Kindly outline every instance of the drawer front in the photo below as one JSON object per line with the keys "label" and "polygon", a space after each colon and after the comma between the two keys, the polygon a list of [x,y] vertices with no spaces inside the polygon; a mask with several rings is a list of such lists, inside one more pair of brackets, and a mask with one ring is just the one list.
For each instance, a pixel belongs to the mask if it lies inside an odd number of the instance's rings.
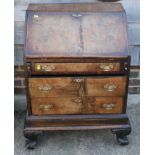
{"label": "drawer front", "polygon": [[64,77],[62,78],[29,78],[29,90],[31,98],[40,97],[52,97],[61,96],[59,97],[66,96],[82,96],[84,93],[84,78],[72,78]]}
{"label": "drawer front", "polygon": [[125,95],[126,86],[126,82],[127,78],[125,77],[100,77],[102,78],[98,77],[100,78],[87,78],[87,83],[86,81],[87,87],[87,95],[90,96],[121,96]]}
{"label": "drawer front", "polygon": [[34,98],[31,100],[32,112],[33,115],[41,115],[60,114],[103,114],[118,113],[122,113],[123,109],[123,98],[121,97],[82,97],[84,98],[78,97],[61,97],[59,98],[54,97],[50,98]]}
{"label": "drawer front", "polygon": [[31,100],[32,112],[33,115],[38,115],[55,114],[81,114],[82,106],[82,99],[78,97],[62,97],[56,98],[58,97],[55,97],[51,98],[34,98]]}
{"label": "drawer front", "polygon": [[37,74],[70,74],[74,74],[74,73],[78,74],[82,74],[86,73],[91,74],[100,74],[104,73],[117,72],[121,71],[120,63],[119,62],[117,63],[35,63],[32,68],[32,73]]}
{"label": "drawer front", "polygon": [[122,113],[123,109],[123,98],[121,97],[86,97],[84,101],[87,105],[87,113],[90,114],[100,114],[115,113]]}

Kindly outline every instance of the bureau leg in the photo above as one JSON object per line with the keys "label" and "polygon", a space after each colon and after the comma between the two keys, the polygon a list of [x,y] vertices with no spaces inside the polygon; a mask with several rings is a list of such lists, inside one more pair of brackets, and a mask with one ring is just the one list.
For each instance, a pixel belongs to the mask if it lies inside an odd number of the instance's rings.
{"label": "bureau leg", "polygon": [[128,129],[112,129],[112,133],[115,134],[116,134],[117,143],[121,145],[128,145],[129,143],[127,136],[128,135],[131,133],[131,128],[126,128]]}
{"label": "bureau leg", "polygon": [[27,149],[34,149],[36,147],[37,143],[37,138],[39,133],[38,132],[28,131],[24,131],[24,137],[26,138],[26,142],[25,145]]}

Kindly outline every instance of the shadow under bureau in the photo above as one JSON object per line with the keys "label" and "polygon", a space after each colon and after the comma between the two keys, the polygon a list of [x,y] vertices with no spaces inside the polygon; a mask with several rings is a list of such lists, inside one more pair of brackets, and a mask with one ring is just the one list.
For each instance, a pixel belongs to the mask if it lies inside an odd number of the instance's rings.
{"label": "shadow under bureau", "polygon": [[36,139],[39,134],[56,130],[74,130],[111,129],[112,133],[116,134],[117,140],[119,144],[124,145],[128,144],[128,140],[126,136],[131,133],[131,126],[126,112],[129,74],[130,68],[130,57],[128,53],[128,42],[126,20],[125,12],[121,4],[115,3],[107,3],[57,4],[30,4],[26,12],[25,33],[25,73],[27,96],[27,112],[24,130],[24,135],[27,139],[26,144],[27,148],[33,148],[36,144]]}

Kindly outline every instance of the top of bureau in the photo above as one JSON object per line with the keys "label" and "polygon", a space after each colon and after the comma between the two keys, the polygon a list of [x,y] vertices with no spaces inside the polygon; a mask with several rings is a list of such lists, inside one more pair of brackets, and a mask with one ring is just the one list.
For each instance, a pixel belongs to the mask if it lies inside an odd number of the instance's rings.
{"label": "top of bureau", "polygon": [[124,10],[122,6],[123,5],[121,5],[117,3],[114,5],[111,3],[101,3],[97,2],[99,3],[67,3],[51,4],[29,4],[29,5],[27,10],[38,11],[42,11],[59,12],[80,12],[78,11],[83,12],[101,12],[108,11],[108,12],[110,11],[115,12],[113,11],[117,12],[122,11]]}
{"label": "top of bureau", "polygon": [[94,57],[121,57],[128,56],[128,41],[127,36],[126,15],[124,10],[121,4],[115,3],[87,3],[65,4],[30,4],[27,10],[26,16],[25,37],[25,54],[26,58],[63,58],[67,57],[71,58]]}

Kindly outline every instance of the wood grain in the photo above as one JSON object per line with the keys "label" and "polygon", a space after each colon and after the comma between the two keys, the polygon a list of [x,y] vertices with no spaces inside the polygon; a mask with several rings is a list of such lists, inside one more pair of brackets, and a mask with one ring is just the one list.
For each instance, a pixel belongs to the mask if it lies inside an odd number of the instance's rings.
{"label": "wood grain", "polygon": [[[87,113],[92,114],[107,114],[122,113],[123,109],[123,98],[121,97],[86,97],[84,101],[84,104],[87,104]],[[111,107],[113,108],[110,108]]]}
{"label": "wood grain", "polygon": [[[43,3],[49,4],[50,3],[75,3],[75,0],[62,0],[64,1],[60,0],[44,0],[44,2],[41,0],[19,0],[19,1],[15,3],[15,17],[14,15],[15,21],[24,21],[25,17],[25,11],[30,3],[38,3],[42,4]],[[125,10],[127,14],[127,17],[129,23],[134,22],[139,23],[139,19],[140,13],[139,14],[140,7],[140,3],[139,5],[140,1],[138,0],[125,0],[121,1],[118,1],[118,3],[122,3],[124,8],[125,8]],[[89,3],[92,2],[99,2],[96,0],[78,0],[79,4],[81,1],[82,3],[85,2]]]}
{"label": "wood grain", "polygon": [[[24,43],[24,26],[25,16],[25,12],[27,8],[29,3],[43,3],[43,1],[41,0],[18,0],[16,1],[15,2],[15,17],[14,15],[15,20],[15,64],[17,65],[21,65],[23,62],[23,50],[19,51],[16,51],[17,48],[16,47],[19,43],[22,47]],[[128,27],[130,27],[128,33],[130,37],[129,42],[130,46],[134,48],[134,44],[139,45],[139,37],[136,35],[139,35],[139,15],[140,9],[139,0],[122,0],[124,1],[119,1],[119,3],[122,3],[125,9],[127,16]],[[139,65],[139,60],[137,52],[131,52],[132,58],[132,65]],[[76,1],[72,0],[59,1],[53,0],[45,0],[44,3],[56,3],[73,2],[73,3]],[[83,1],[79,0],[78,2],[96,2],[96,0],[87,0]],[[134,49],[133,51],[135,51]],[[135,26],[132,26],[133,25]]]}
{"label": "wood grain", "polygon": [[104,11],[105,13],[105,11],[109,12],[113,11],[115,12],[119,12],[123,11],[123,7],[118,3],[115,4],[115,6],[111,3],[105,2],[107,3],[100,3],[102,2],[94,3],[86,3],[82,2],[84,3],[68,3],[64,4],[66,3],[61,4],[57,3],[58,4],[29,4],[28,8],[26,9],[29,10],[40,11],[44,11],[61,12],[99,12]]}
{"label": "wood grain", "polygon": [[[125,77],[109,77],[99,78],[95,77],[97,78],[87,78],[87,95],[90,96],[121,96],[125,95],[126,82],[127,78]],[[110,86],[110,87],[114,85],[117,87],[112,90],[113,91],[108,91],[108,87],[106,90],[105,86],[107,85]]]}
{"label": "wood grain", "polygon": [[[138,23],[128,23],[127,27],[128,29],[128,33],[129,45],[132,46],[136,45],[140,45],[139,36],[138,37],[140,30],[140,24]],[[15,44],[22,44],[23,46],[24,42],[24,22],[16,22],[14,23],[15,25]]]}
{"label": "wood grain", "polygon": [[[14,61],[15,65],[23,65],[23,60],[24,46],[23,44],[19,44],[18,46],[17,44],[13,47],[15,47],[14,50],[14,57],[15,57]],[[139,65],[140,61],[140,46],[129,46],[129,53],[131,56],[131,65]]]}
{"label": "wood grain", "polygon": [[[32,108],[32,114],[35,115],[62,114],[82,114],[84,111],[84,114],[118,114],[122,113],[123,107],[123,98],[121,97],[54,97],[52,98],[34,98],[31,100]],[[115,105],[111,108],[108,107],[108,108],[105,106],[111,106],[111,104]]]}
{"label": "wood grain", "polygon": [[[58,13],[54,13],[49,12],[50,5],[45,5],[41,8],[36,6],[39,9],[45,9],[45,12],[36,12],[28,11],[27,26],[28,30],[26,34],[25,63],[25,69],[27,82],[26,84],[28,89],[27,94],[28,102],[27,111],[28,111],[25,123],[24,133],[25,137],[31,140],[33,139],[33,135],[40,131],[67,130],[101,129],[108,128],[117,130],[117,137],[120,141],[124,141],[125,136],[129,134],[129,130],[131,131],[130,123],[126,114],[127,95],[128,81],[130,65],[130,57],[128,51],[127,34],[125,12],[113,8],[110,12],[104,11],[98,13],[96,8],[91,12],[79,13],[75,12],[61,13],[64,8]],[[106,74],[104,73],[88,75],[88,71],[82,75],[72,74],[74,75],[64,74],[65,70],[75,70],[82,69],[83,71],[92,69],[96,71],[97,68],[89,67],[94,63],[120,63],[119,69],[123,72],[118,72]],[[46,74],[33,75],[35,63],[54,63],[51,65],[59,65],[50,68],[57,70],[57,67],[63,68],[63,75],[57,75]],[[74,63],[76,67],[70,65],[66,68],[59,63]],[[46,65],[42,67],[49,71],[49,67]],[[115,6],[115,3],[110,3],[111,6]],[[81,63],[80,67],[75,63]],[[86,66],[81,66],[84,62]],[[64,26],[65,21],[68,23]],[[56,41],[56,45],[52,43]],[[90,66],[86,64],[90,62]],[[75,113],[79,117],[75,117]],[[67,116],[63,118],[64,114]],[[116,13],[117,10],[121,11]]]}
{"label": "wood grain", "polygon": [[[83,78],[68,78],[62,77],[64,78],[29,78],[29,85],[30,95],[32,98],[39,97],[53,97],[58,96],[56,97],[69,96],[79,96],[83,94],[83,90],[84,84],[83,85],[84,80]],[[82,81],[80,82],[75,82],[76,79],[79,80],[79,79]],[[50,90],[46,90],[46,88],[48,89]],[[41,89],[43,90],[40,90]]]}
{"label": "wood grain", "polygon": [[[120,72],[121,70],[120,66],[120,62],[116,63],[35,63],[32,67],[33,74],[78,74],[76,73],[81,74],[102,74],[106,72],[106,73],[115,72]],[[47,72],[46,70],[47,68]],[[38,67],[40,68],[37,68]]]}
{"label": "wood grain", "polygon": [[[27,21],[26,34],[25,55],[29,57],[43,57],[47,56],[52,57],[52,56],[59,57],[88,57],[99,56],[97,57],[106,56],[128,56],[127,30],[126,23],[126,19],[123,11],[117,13],[114,11],[104,12],[104,8],[102,12],[93,13],[78,13],[78,15],[80,14],[80,17],[76,18],[77,13],[73,13],[65,12],[60,13],[46,12],[40,12],[36,14],[36,12],[28,12]],[[111,5],[112,8],[115,8],[115,5]],[[64,6],[68,9],[68,4]],[[33,17],[37,15],[37,19]],[[63,26],[65,22],[65,27]]]}
{"label": "wood grain", "polygon": [[[31,100],[32,108],[32,114],[35,115],[39,115],[56,114],[81,114],[82,110],[82,100],[80,98],[76,97],[68,98],[70,97],[57,97],[55,98],[36,98]],[[47,109],[45,109],[47,105],[48,107],[50,104],[51,108]],[[42,107],[44,106],[45,108]]]}

